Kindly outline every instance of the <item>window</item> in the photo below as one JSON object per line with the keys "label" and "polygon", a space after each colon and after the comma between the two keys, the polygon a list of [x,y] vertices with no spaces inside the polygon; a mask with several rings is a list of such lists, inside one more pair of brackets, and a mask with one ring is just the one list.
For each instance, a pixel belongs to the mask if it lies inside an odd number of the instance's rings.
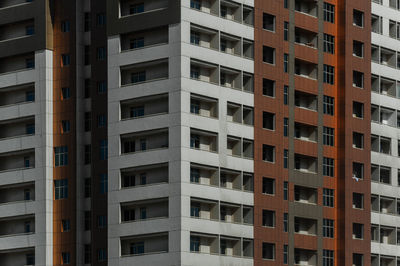
{"label": "window", "polygon": [[25,189],[24,192],[24,200],[27,201],[31,200],[31,193],[30,189]]}
{"label": "window", "polygon": [[25,228],[24,232],[26,233],[30,233],[31,231],[31,223],[32,222],[28,221],[24,223],[24,228],[25,226],[24,230]]}
{"label": "window", "polygon": [[263,127],[264,129],[275,130],[275,113],[263,112]]}
{"label": "window", "polygon": [[284,124],[283,122],[284,126],[284,136],[287,137],[288,135],[288,118],[284,118]]}
{"label": "window", "polygon": [[275,193],[275,179],[263,177],[263,182],[262,193],[272,195],[276,194]]}
{"label": "window", "polygon": [[283,250],[283,262],[284,264],[288,264],[288,245],[284,245]]}
{"label": "window", "polygon": [[226,18],[227,14],[227,7],[225,6],[221,6],[220,10],[220,14],[222,18]]}
{"label": "window", "polygon": [[353,55],[359,57],[364,57],[364,43],[354,40],[353,43]]}
{"label": "window", "polygon": [[192,99],[191,102],[190,108],[190,112],[193,114],[200,114],[200,101]]}
{"label": "window", "polygon": [[262,258],[268,260],[274,260],[275,258],[275,244],[269,243],[263,243],[262,246]]}
{"label": "window", "polygon": [[84,227],[85,231],[91,230],[91,211],[85,211],[84,216]]}
{"label": "window", "polygon": [[353,193],[353,208],[359,209],[363,209],[364,205],[364,195],[360,193]]}
{"label": "window", "polygon": [[200,204],[196,202],[193,202],[191,205],[191,211],[190,209],[191,217],[194,217],[199,218],[200,216]]}
{"label": "window", "polygon": [[190,251],[193,252],[199,252],[200,250],[200,237],[196,236],[191,236],[190,239]]}
{"label": "window", "polygon": [[136,255],[140,254],[144,254],[144,242],[134,242],[136,243],[131,243],[130,248],[130,254]]}
{"label": "window", "polygon": [[107,225],[107,216],[103,215],[99,215],[101,216],[98,216],[98,228],[105,228]]}
{"label": "window", "polygon": [[353,24],[354,26],[363,27],[364,25],[364,13],[361,11],[354,9],[353,12]]}
{"label": "window", "polygon": [[288,105],[288,90],[289,90],[287,85],[284,85],[284,91],[283,89],[284,97],[284,105]]}
{"label": "window", "polygon": [[107,258],[107,253],[106,249],[99,249],[98,252],[98,261],[105,261]]}
{"label": "window", "polygon": [[334,115],[334,98],[329,96],[325,96],[324,94],[323,101],[323,113],[329,115]]}
{"label": "window", "polygon": [[35,99],[35,95],[34,91],[27,91],[25,94],[25,100],[28,102],[33,102]]}
{"label": "window", "polygon": [[100,194],[103,194],[107,193],[108,189],[108,175],[105,173],[104,173],[100,175]]}
{"label": "window", "polygon": [[362,119],[364,115],[364,104],[359,102],[355,102],[354,100],[353,105],[353,117],[359,118]]}
{"label": "window", "polygon": [[91,196],[91,178],[85,178],[84,181],[84,194],[85,198],[90,198]]}
{"label": "window", "polygon": [[353,223],[353,239],[363,239],[364,227],[364,225],[362,224],[357,223]]}
{"label": "window", "polygon": [[123,146],[123,153],[131,153],[136,151],[136,149],[135,140],[131,140],[127,141],[124,141]]}
{"label": "window", "polygon": [[135,219],[135,209],[131,209],[127,210],[124,210],[123,221],[134,221]]}
{"label": "window", "polygon": [[267,162],[275,162],[275,148],[274,146],[266,145],[264,143],[263,148],[263,160]]}
{"label": "window", "polygon": [[84,65],[89,65],[90,63],[90,46],[88,45],[87,44],[84,48]]}
{"label": "window", "polygon": [[99,115],[98,116],[98,128],[100,128],[106,126],[107,121],[106,120],[106,116],[105,114],[101,114]]}
{"label": "window", "polygon": [[263,29],[271,31],[275,31],[275,16],[270,14],[264,13],[263,14]]}
{"label": "window", "polygon": [[364,134],[356,132],[353,132],[353,148],[362,149],[363,149],[364,145]]}
{"label": "window", "polygon": [[56,147],[54,148],[55,158],[55,167],[62,166],[68,165],[68,147],[66,146],[59,146],[61,147]]}
{"label": "window", "polygon": [[191,134],[190,143],[190,147],[192,148],[199,149],[200,147],[200,136],[198,135]]}
{"label": "window", "polygon": [[331,23],[335,23],[335,6],[331,4],[327,3],[324,2],[323,11],[324,21],[330,22]]}
{"label": "window", "polygon": [[26,255],[26,265],[35,265],[35,255],[31,253],[27,254]]}
{"label": "window", "polygon": [[146,81],[146,73],[145,71],[141,71],[141,72],[132,73],[131,76],[131,83],[137,83]]}
{"label": "window", "polygon": [[353,85],[354,87],[363,88],[364,82],[364,73],[356,71],[353,71]]}
{"label": "window", "polygon": [[144,47],[144,37],[139,37],[137,38],[131,39],[130,42],[130,49],[135,49]]}
{"label": "window", "polygon": [[66,220],[62,220],[62,232],[66,232],[70,231],[70,220],[68,219],[64,219]]}
{"label": "window", "polygon": [[353,162],[353,179],[355,179],[357,181],[361,180],[362,178],[363,180],[364,174],[364,164],[355,162]]}
{"label": "window", "polygon": [[136,185],[135,175],[131,175],[127,176],[123,176],[123,187],[131,187]]}
{"label": "window", "polygon": [[62,64],[63,66],[67,66],[70,65],[71,61],[70,56],[69,54],[62,54]]}
{"label": "window", "polygon": [[362,266],[364,265],[363,254],[361,254],[353,253],[353,266]]}
{"label": "window", "polygon": [[266,227],[275,227],[275,211],[267,210],[263,210],[262,217],[262,225]]}
{"label": "window", "polygon": [[284,159],[283,164],[284,162],[284,168],[287,169],[288,167],[288,150],[286,149],[284,149]]}
{"label": "window", "polygon": [[287,73],[288,73],[288,62],[289,58],[288,54],[284,54],[284,72]]}
{"label": "window", "polygon": [[325,157],[323,159],[323,175],[331,177],[334,177],[334,159]]}
{"label": "window", "polygon": [[336,265],[334,263],[334,251],[330,250],[325,250],[324,248],[323,253],[323,266],[332,266]]}
{"label": "window", "polygon": [[62,89],[62,99],[65,100],[70,98],[70,89],[69,87],[65,87],[63,88]]}
{"label": "window", "polygon": [[54,182],[55,198],[56,200],[61,199],[69,198],[68,197],[68,181],[67,179],[64,179],[60,180],[55,180]]}
{"label": "window", "polygon": [[289,23],[285,21],[284,24],[284,40],[286,41],[288,40],[289,28]]}
{"label": "window", "polygon": [[29,58],[25,60],[26,64],[26,68],[31,69],[35,68],[35,63],[34,58]]}
{"label": "window", "polygon": [[323,206],[330,207],[334,207],[334,190],[332,189],[324,188],[323,191]]}
{"label": "window", "polygon": [[266,79],[264,77],[263,82],[263,94],[264,96],[275,97],[275,82],[274,80]]}
{"label": "window", "polygon": [[137,3],[139,4],[130,5],[130,14],[136,14],[143,13],[144,11],[144,3]]}
{"label": "window", "polygon": [[26,35],[27,35],[29,36],[34,34],[34,25],[28,25],[28,27],[27,25],[25,29],[26,31]]}
{"label": "window", "polygon": [[35,124],[26,124],[26,133],[27,135],[31,135],[35,134]]}
{"label": "window", "polygon": [[200,44],[200,33],[192,31],[191,30],[190,40],[191,44],[198,45]]}
{"label": "window", "polygon": [[62,120],[62,132],[65,133],[70,132],[70,121],[68,120]]}
{"label": "window", "polygon": [[68,252],[62,252],[62,264],[69,264],[70,262],[70,253]]}
{"label": "window", "polygon": [[332,238],[334,238],[334,220],[328,219],[323,219],[323,237]]}
{"label": "window", "polygon": [[323,144],[329,146],[334,146],[334,140],[335,136],[334,132],[334,128],[327,127],[323,127]]}
{"label": "window", "polygon": [[144,116],[144,106],[136,106],[138,107],[134,107],[130,108],[130,117],[135,118],[141,117]]}
{"label": "window", "polygon": [[85,244],[84,247],[84,263],[86,264],[90,264],[91,262],[91,245],[89,244]]}
{"label": "window", "polygon": [[24,157],[24,167],[27,168],[31,167],[30,160],[30,158],[28,157]]}
{"label": "window", "polygon": [[191,168],[190,171],[190,182],[195,183],[199,183],[200,179],[200,170],[196,168]]}
{"label": "window", "polygon": [[327,34],[324,33],[324,37],[323,35],[324,41],[324,52],[332,54],[336,53],[335,52],[335,37],[331,35]]}
{"label": "window", "polygon": [[200,10],[201,8],[201,4],[200,0],[191,0],[190,3],[190,7],[195,9]]}
{"label": "window", "polygon": [[140,139],[139,146],[141,151],[143,151],[147,150],[147,140],[145,139]]}
{"label": "window", "polygon": [[283,222],[284,232],[288,232],[288,213],[284,213]]}
{"label": "window", "polygon": [[195,67],[191,67],[190,78],[195,79],[199,79],[200,77],[200,73],[199,69]]}
{"label": "window", "polygon": [[91,86],[90,79],[85,79],[84,92],[84,98],[90,98],[90,88]]}
{"label": "window", "polygon": [[284,200],[288,200],[288,182],[286,181],[284,181],[283,194]]}
{"label": "window", "polygon": [[328,65],[324,64],[323,71],[323,82],[329,84],[333,85],[334,83],[334,71],[335,71],[333,66]]}
{"label": "window", "polygon": [[91,130],[91,112],[85,112],[84,117],[84,128],[85,132],[87,132]]}
{"label": "window", "polygon": [[84,148],[84,164],[86,164],[86,165],[91,163],[91,144],[87,144],[89,145],[85,145]]}
{"label": "window", "polygon": [[101,48],[97,48],[97,60],[102,61],[106,59],[106,48],[104,47],[99,47]]}
{"label": "window", "polygon": [[98,14],[97,15],[97,25],[100,26],[106,25],[106,15],[102,13]]}
{"label": "window", "polygon": [[263,46],[263,62],[271,64],[275,64],[275,48],[270,47],[266,46]]}
{"label": "window", "polygon": [[91,24],[90,13],[86,12],[85,11],[84,18],[84,32],[86,32],[90,31]]}
{"label": "window", "polygon": [[108,157],[108,141],[106,140],[101,140],[100,143],[100,160],[106,160]]}
{"label": "window", "polygon": [[107,91],[107,85],[105,81],[101,81],[97,83],[98,93],[101,94],[106,93]]}
{"label": "window", "polygon": [[70,21],[66,20],[64,21],[62,21],[61,24],[61,31],[64,32],[70,32]]}

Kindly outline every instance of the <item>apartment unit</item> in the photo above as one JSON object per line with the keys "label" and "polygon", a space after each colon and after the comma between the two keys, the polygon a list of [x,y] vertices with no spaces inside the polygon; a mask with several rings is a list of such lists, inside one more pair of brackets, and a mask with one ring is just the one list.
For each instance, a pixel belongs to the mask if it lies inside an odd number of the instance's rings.
{"label": "apartment unit", "polygon": [[371,266],[400,265],[399,248],[400,239],[399,218],[400,209],[399,188],[400,183],[399,166],[399,127],[400,117],[399,106],[400,88],[398,79],[400,61],[398,56],[399,38],[399,21],[400,7],[398,1],[372,1],[371,34],[371,52],[372,65],[371,88],[371,204]]}

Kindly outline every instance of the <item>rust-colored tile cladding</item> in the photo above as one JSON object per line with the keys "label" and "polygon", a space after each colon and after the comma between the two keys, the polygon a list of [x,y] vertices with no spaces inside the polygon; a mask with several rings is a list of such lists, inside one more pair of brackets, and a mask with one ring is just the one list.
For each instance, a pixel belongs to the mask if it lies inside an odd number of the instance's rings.
{"label": "rust-colored tile cladding", "polygon": [[[284,0],[255,0],[255,148],[255,174],[254,195],[255,199],[254,222],[254,265],[284,265],[284,245],[288,245],[288,265],[295,265],[295,249],[312,250],[317,254],[316,265],[322,265],[323,250],[330,250],[334,252],[334,265],[353,265],[353,253],[363,254],[363,265],[370,266],[370,82],[370,15],[370,4],[360,0],[334,0],[318,1],[318,18],[295,11],[295,0],[288,0],[288,7],[284,8]],[[304,209],[308,211],[303,213],[303,217],[307,217],[309,210],[313,219],[317,220],[317,235],[307,235],[294,233],[294,216]],[[294,185],[308,186],[318,190],[317,206],[301,206],[306,204],[295,202]],[[317,174],[301,173],[294,169],[294,153],[317,158]],[[294,91],[317,95],[319,112],[296,107],[294,103]],[[296,44],[294,40],[294,28],[299,28],[317,33],[319,37],[317,48]],[[294,139],[294,123],[299,123],[314,126],[318,129],[317,142]],[[307,78],[294,74],[294,60],[299,60],[316,65],[318,69],[318,79]],[[322,157],[334,158],[335,162],[334,177],[322,176]],[[334,146],[322,145],[322,126],[334,128],[335,142]],[[335,97],[335,111],[333,116],[322,113],[323,95]],[[335,5],[335,23],[323,21],[323,2]],[[335,54],[323,52],[323,32],[335,37]],[[262,226],[262,210],[275,210],[275,228]],[[322,222],[324,218],[334,220],[334,238],[322,237]],[[333,85],[322,82],[324,64],[335,67],[335,81]],[[275,97],[263,96],[263,78],[275,80]],[[323,206],[323,188],[335,189],[334,207]],[[275,146],[275,162],[271,163],[263,161],[263,144]],[[275,64],[263,63],[263,46],[275,47]],[[263,112],[275,113],[275,130],[263,129]],[[275,32],[263,29],[263,13],[275,15]],[[275,179],[275,195],[263,194],[263,177]],[[275,243],[275,255],[273,260],[263,259],[263,243]],[[364,179],[357,181],[353,178],[353,162],[362,163],[364,167]],[[364,149],[353,149],[353,131],[364,134]],[[364,12],[364,27],[353,26],[353,9]],[[364,58],[353,56],[353,39],[364,43]],[[364,103],[364,115],[363,119],[353,117],[353,101]],[[364,87],[358,88],[353,86],[353,70],[364,73]],[[364,194],[363,210],[353,208],[353,192]],[[363,239],[353,239],[353,223],[364,224]],[[289,41],[284,41],[284,22],[289,22]],[[284,53],[289,55],[289,73],[284,73]],[[289,119],[289,137],[284,137],[284,117]],[[289,200],[284,200],[284,181],[289,182]],[[284,104],[284,86],[289,86],[289,100],[287,105]],[[288,169],[284,168],[284,150],[289,150]],[[284,232],[284,213],[288,213],[288,232]]]}
{"label": "rust-colored tile cladding", "polygon": [[[75,63],[76,53],[75,25],[76,9],[75,2],[66,0],[53,1],[53,41],[54,45],[53,54],[53,76],[54,80],[53,91],[54,110],[53,123],[53,128],[54,134],[53,141],[54,147],[63,146],[68,146],[68,165],[53,168],[53,175],[55,180],[64,179],[68,179],[68,198],[53,201],[53,260],[53,265],[62,265],[62,252],[70,252],[70,265],[76,265],[76,161],[76,97],[76,61]],[[71,24],[71,31],[68,33],[61,32],[61,22],[64,20],[69,20]],[[62,87],[69,87],[71,92],[71,98],[67,100],[62,100]],[[70,120],[70,132],[63,134],[61,124],[62,120]],[[71,231],[66,232],[62,232],[62,219],[69,219]],[[71,59],[70,66],[62,66],[62,54],[69,54]]]}

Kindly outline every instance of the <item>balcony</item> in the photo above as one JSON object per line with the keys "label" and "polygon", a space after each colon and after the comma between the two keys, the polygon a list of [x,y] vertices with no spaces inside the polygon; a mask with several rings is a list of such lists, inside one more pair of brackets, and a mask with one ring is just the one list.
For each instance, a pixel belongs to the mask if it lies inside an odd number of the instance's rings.
{"label": "balcony", "polygon": [[239,104],[228,102],[227,105],[227,121],[229,122],[242,123],[248,125],[253,125],[254,123],[254,110],[252,107],[244,106]]}
{"label": "balcony", "polygon": [[168,252],[168,233],[159,233],[157,234],[151,234],[134,236],[128,237],[124,237],[120,239],[121,251],[121,257],[128,256],[134,256],[145,255]]}
{"label": "balcony", "polygon": [[379,117],[377,121],[379,121],[381,124],[395,127],[396,126],[397,118],[395,110],[387,108],[381,107],[378,110],[373,108],[373,105],[371,108],[372,116],[373,116],[372,120],[375,121],[377,114],[379,114]]}
{"label": "balcony", "polygon": [[120,0],[120,17],[122,17],[132,15],[138,15],[142,13],[154,11],[167,8],[168,6],[168,1],[166,0],[143,1],[141,1],[143,0]]}
{"label": "balcony", "polygon": [[233,223],[241,223],[242,221],[242,212],[241,214],[242,209],[240,205],[228,203],[221,202],[220,205],[220,219],[222,222]]}
{"label": "balcony", "polygon": [[190,235],[190,250],[191,252],[207,254],[219,254],[219,240],[218,235],[207,234],[201,233],[197,233],[191,232]]}
{"label": "balcony", "polygon": [[139,84],[168,78],[168,59],[163,59],[159,60],[152,61],[129,65],[120,67],[121,75],[121,86],[126,86]]}
{"label": "balcony", "polygon": [[220,36],[220,51],[226,53],[238,56],[241,56],[242,52],[242,45],[241,38],[239,37],[223,33],[221,33]]}
{"label": "balcony", "polygon": [[295,165],[294,169],[298,171],[306,173],[310,173],[314,174],[317,173],[317,158],[309,156],[299,154],[295,154]]}
{"label": "balcony", "polygon": [[384,244],[395,245],[396,245],[396,228],[394,227],[387,227],[381,226],[380,229],[380,243]]}
{"label": "balcony", "polygon": [[26,103],[35,101],[35,89],[34,84],[25,84],[23,85],[16,86],[10,87],[0,88],[0,107],[11,105],[18,104]]}
{"label": "balcony", "polygon": [[0,205],[3,204],[7,204],[20,202],[25,201],[34,201],[35,199],[35,184],[33,183],[23,183],[19,184],[6,186],[1,186],[0,189]]}
{"label": "balcony", "polygon": [[381,47],[380,50],[380,62],[381,64],[389,67],[396,68],[397,66],[397,60],[396,51],[390,50],[391,49],[386,49]]}
{"label": "balcony", "polygon": [[191,25],[191,31],[190,40],[191,44],[206,48],[214,49],[215,50],[219,50],[219,38],[218,31],[200,26],[192,24]]}
{"label": "balcony", "polygon": [[241,23],[242,21],[242,17],[243,13],[241,5],[235,2],[227,1],[228,0],[223,0],[221,1],[220,2],[220,16],[223,18],[235,21]]}
{"label": "balcony", "polygon": [[126,154],[138,152],[142,152],[159,149],[164,149],[168,148],[168,129],[157,129],[153,130],[139,132],[121,135],[121,154]]}
{"label": "balcony", "polygon": [[219,212],[218,214],[219,205],[217,201],[208,200],[195,198],[191,198],[190,215],[193,219],[194,218],[218,221],[216,220],[219,220]]}
{"label": "balcony", "polygon": [[160,198],[158,199],[154,199],[142,201],[129,202],[121,203],[121,222],[130,222],[146,220],[164,218],[168,218],[168,198]]}
{"label": "balcony", "polygon": [[191,0],[190,3],[191,8],[196,10],[211,14],[218,16],[219,16],[219,1],[215,0]]}
{"label": "balcony", "polygon": [[0,59],[0,75],[3,74],[7,73],[20,71],[34,69],[35,67],[35,62],[34,53],[29,53],[25,54],[22,54],[4,58]]}
{"label": "balcony", "polygon": [[31,266],[35,265],[35,250],[34,246],[29,248],[23,249],[17,249],[1,251],[0,254],[0,265],[5,266],[13,266],[18,265]]}
{"label": "balcony", "polygon": [[315,266],[318,265],[317,260],[317,251],[313,250],[311,250],[295,248],[294,263],[296,265],[311,265]]}
{"label": "balcony", "polygon": [[394,215],[397,214],[396,209],[396,200],[393,198],[383,197],[381,196],[379,201],[380,213],[386,214],[390,214]]}
{"label": "balcony", "polygon": [[21,170],[35,167],[35,153],[34,149],[29,149],[31,150],[13,151],[15,152],[1,153],[0,156],[0,172]]}
{"label": "balcony", "polygon": [[227,139],[227,154],[233,156],[248,158],[253,158],[254,146],[254,144],[252,140],[247,140],[232,136],[228,136]]}
{"label": "balcony", "polygon": [[220,255],[225,256],[229,256],[240,257],[242,252],[241,244],[241,240],[242,239],[233,237],[227,236],[220,236]]}
{"label": "balcony", "polygon": [[379,182],[385,184],[391,184],[391,168],[383,166],[380,166],[372,164],[371,167],[371,177],[372,181]]}
{"label": "balcony", "polygon": [[317,71],[318,69],[316,64],[302,60],[299,59],[295,59],[295,75],[297,75],[306,78],[316,80],[317,78]]}
{"label": "balcony", "polygon": [[315,142],[317,141],[317,127],[315,126],[310,125],[296,122],[295,125],[295,138],[299,139],[299,140]]}
{"label": "balcony", "polygon": [[219,77],[218,79],[219,74],[219,70],[217,65],[211,64],[209,63],[196,60],[191,60],[190,78],[197,80],[211,83],[215,84],[219,84]]}
{"label": "balcony", "polygon": [[396,264],[396,257],[382,255],[380,258],[380,266],[395,266]]}
{"label": "balcony", "polygon": [[151,185],[163,183],[167,183],[169,179],[168,176],[168,164],[158,164],[154,165],[149,165],[132,168],[126,169],[121,169],[121,188],[127,188],[139,186]]}
{"label": "balcony", "polygon": [[1,121],[0,122],[0,140],[3,139],[18,137],[20,136],[33,135],[35,134],[35,118],[36,117],[33,116],[29,117],[25,117],[11,120]]}
{"label": "balcony", "polygon": [[218,168],[203,165],[193,164],[192,162],[190,170],[190,179],[191,183],[194,183],[206,185],[219,186],[219,172]]}
{"label": "balcony", "polygon": [[295,0],[295,11],[299,12],[315,17],[317,16],[318,8],[317,2],[312,0]]}
{"label": "balcony", "polygon": [[218,99],[208,97],[194,94],[191,94],[190,101],[191,101],[190,106],[190,112],[195,115],[198,115],[211,118],[218,118]]}
{"label": "balcony", "polygon": [[220,186],[224,188],[231,189],[236,189],[240,190],[241,188],[241,172],[229,170],[227,169],[221,169],[220,172]]}
{"label": "balcony", "polygon": [[141,118],[156,115],[167,114],[169,109],[168,94],[162,94],[158,95],[154,95],[121,101],[120,105],[121,115],[121,120]]}
{"label": "balcony", "polygon": [[295,192],[294,199],[296,202],[308,204],[317,204],[318,198],[318,193],[316,189],[314,188],[299,186],[295,186]]}
{"label": "balcony", "polygon": [[0,9],[2,8],[6,8],[15,6],[28,3],[33,1],[21,0],[3,0],[5,1],[1,1],[0,5]]}
{"label": "balcony", "polygon": [[304,29],[296,27],[295,30],[295,43],[297,44],[306,46],[312,48],[318,48],[318,34],[315,32],[314,32]]}
{"label": "balcony", "polygon": [[299,234],[308,235],[316,235],[317,233],[317,221],[313,219],[304,218],[300,217],[295,217],[295,233]]}
{"label": "balcony", "polygon": [[237,70],[221,67],[220,70],[220,86],[226,87],[234,89],[241,89],[241,72]]}
{"label": "balcony", "polygon": [[33,215],[27,215],[25,216],[21,216],[9,217],[0,219],[0,237],[13,236],[27,234],[31,234],[35,233],[35,216]]}
{"label": "balcony", "polygon": [[31,20],[19,21],[14,23],[3,25],[0,26],[0,42],[15,39],[33,35],[35,33],[34,26],[34,21],[32,18]]}
{"label": "balcony", "polygon": [[218,152],[218,135],[217,133],[200,130],[191,128],[190,133],[190,148],[204,151],[213,152]]}
{"label": "balcony", "polygon": [[385,78],[381,78],[380,81],[380,93],[383,95],[391,96],[392,97],[396,97],[396,81],[394,80],[389,79]]}
{"label": "balcony", "polygon": [[138,31],[120,35],[120,43],[122,52],[143,48],[164,44],[167,44],[169,40],[168,31],[168,27],[161,27],[159,28],[154,28],[144,31]]}
{"label": "balcony", "polygon": [[300,91],[295,90],[295,106],[299,108],[307,109],[313,111],[317,111],[317,96],[313,94],[307,93]]}
{"label": "balcony", "polygon": [[254,59],[254,41],[249,40],[245,39],[243,39],[243,55],[245,58]]}

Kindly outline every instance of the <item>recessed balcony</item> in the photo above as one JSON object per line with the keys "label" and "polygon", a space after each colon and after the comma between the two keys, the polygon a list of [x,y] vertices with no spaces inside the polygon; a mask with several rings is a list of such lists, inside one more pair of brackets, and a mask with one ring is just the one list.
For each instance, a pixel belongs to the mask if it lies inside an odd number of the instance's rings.
{"label": "recessed balcony", "polygon": [[152,61],[129,65],[120,67],[121,77],[121,86],[126,86],[139,84],[168,78],[168,59],[163,59],[159,60]]}
{"label": "recessed balcony", "polygon": [[26,70],[30,70],[35,68],[35,58],[34,53],[28,53],[24,54],[21,54],[8,57],[0,59],[0,75],[3,74],[20,71]]}
{"label": "recessed balcony", "polygon": [[14,86],[10,87],[0,88],[0,107],[8,106],[10,105],[26,103],[33,102],[35,101],[35,89],[34,84],[26,84],[22,85]]}
{"label": "recessed balcony", "polygon": [[169,106],[168,98],[168,94],[158,94],[160,95],[155,95],[143,97],[121,101],[120,105],[121,115],[121,120],[131,119],[142,118],[150,116],[159,115],[168,113]]}
{"label": "recessed balcony", "polygon": [[27,169],[36,167],[35,166],[35,152],[34,148],[29,150],[24,150],[5,153],[1,153],[0,156],[0,172],[10,171],[14,171]]}
{"label": "recessed balcony", "polygon": [[168,149],[168,129],[158,129],[154,130],[121,135],[121,154],[126,154],[138,152],[142,152],[159,149]]}
{"label": "recessed balcony", "polygon": [[137,235],[135,236],[121,237],[120,241],[121,255],[122,257],[129,256],[136,256],[153,254],[160,253],[165,253],[169,251],[168,244],[168,233],[158,233],[156,234]]}
{"label": "recessed balcony", "polygon": [[13,138],[22,136],[33,135],[35,134],[35,119],[34,115],[29,117],[25,117],[11,120],[0,121],[0,140],[9,138]]}
{"label": "recessed balcony", "polygon": [[154,165],[148,165],[137,167],[132,168],[122,169],[120,174],[121,178],[121,188],[127,188],[139,186],[152,185],[156,184],[167,183],[169,179],[168,174],[168,164],[156,164]]}
{"label": "recessed balcony", "polygon": [[125,223],[126,222],[131,222],[156,219],[168,218],[168,198],[158,198],[160,199],[142,200],[144,201],[127,202],[121,203],[121,222]]}

